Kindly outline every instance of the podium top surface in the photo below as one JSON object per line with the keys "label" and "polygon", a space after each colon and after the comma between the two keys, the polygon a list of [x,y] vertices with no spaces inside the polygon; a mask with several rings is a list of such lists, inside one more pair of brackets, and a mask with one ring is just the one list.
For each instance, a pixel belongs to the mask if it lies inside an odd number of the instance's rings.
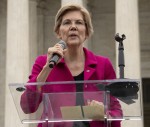
{"label": "podium top surface", "polygon": [[98,84],[97,83],[101,84],[105,84],[106,85],[111,83],[122,82],[135,82],[139,84],[140,82],[140,80],[138,79],[111,79],[109,80],[90,80],[76,81],[59,81],[45,82],[37,82],[23,83],[9,83],[9,86],[23,86],[32,85],[30,86],[35,85],[49,85],[60,84],[58,85],[63,84],[61,85],[67,84],[65,85],[70,84],[75,84],[73,83],[77,84],[84,83],[89,84],[94,83]]}

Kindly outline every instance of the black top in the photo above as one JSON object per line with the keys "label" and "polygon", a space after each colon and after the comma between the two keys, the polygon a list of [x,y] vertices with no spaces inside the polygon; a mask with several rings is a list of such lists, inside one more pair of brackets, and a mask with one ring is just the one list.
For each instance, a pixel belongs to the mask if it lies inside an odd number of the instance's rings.
{"label": "black top", "polygon": [[[78,92],[78,94],[76,94],[76,105],[82,105],[83,107],[84,103],[83,94],[82,95],[83,89],[83,83],[80,83],[76,84],[76,92]],[[84,72],[80,73],[78,76],[74,76],[74,80],[76,81],[80,81],[84,80]]]}
{"label": "black top", "polygon": [[[83,106],[84,105],[83,92],[82,94],[83,90],[83,83],[80,83],[76,84],[76,92],[78,92],[78,94],[76,94],[76,105],[80,105]],[[89,122],[85,121],[80,121],[82,122],[75,122],[73,123],[73,127],[90,127]],[[78,75],[79,76],[74,76],[74,80],[76,81],[80,81],[84,80],[84,70],[83,72]]]}

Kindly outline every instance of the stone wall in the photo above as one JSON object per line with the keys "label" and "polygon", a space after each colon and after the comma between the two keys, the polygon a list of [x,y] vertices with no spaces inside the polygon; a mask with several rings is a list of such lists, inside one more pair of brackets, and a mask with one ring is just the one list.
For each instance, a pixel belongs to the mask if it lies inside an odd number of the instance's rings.
{"label": "stone wall", "polygon": [[140,36],[141,52],[141,68],[142,78],[150,78],[150,1],[148,0],[140,0],[139,3],[139,20],[140,32]]}
{"label": "stone wall", "polygon": [[5,0],[1,0],[0,5],[0,125],[3,127],[4,125],[4,109],[5,105],[4,107],[5,97],[5,76],[6,72],[5,74],[6,60],[6,11],[7,13],[6,7],[7,1]]}
{"label": "stone wall", "polygon": [[111,1],[107,0],[105,2],[97,0],[91,0],[93,1],[88,3],[89,11],[91,12],[93,24],[94,29],[94,33],[92,37],[90,42],[89,47],[92,51],[99,55],[101,55],[109,57],[115,69],[115,61],[116,57],[115,52],[115,42],[114,38],[115,34],[115,1]]}
{"label": "stone wall", "polygon": [[[38,11],[38,15],[37,13],[38,19],[38,29],[37,27],[38,31],[38,54],[43,54],[47,53],[48,48],[58,42],[58,40],[55,35],[53,30],[54,26],[54,19],[58,9],[61,7],[61,0],[57,0],[53,1],[49,0],[48,1],[40,3],[39,4],[38,9],[37,7]],[[43,4],[43,8],[42,6]]]}

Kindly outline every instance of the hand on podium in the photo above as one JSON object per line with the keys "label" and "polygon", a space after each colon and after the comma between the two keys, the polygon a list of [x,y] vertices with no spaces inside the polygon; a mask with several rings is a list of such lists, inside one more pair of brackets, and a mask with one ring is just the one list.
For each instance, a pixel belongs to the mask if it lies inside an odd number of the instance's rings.
{"label": "hand on podium", "polygon": [[79,120],[84,119],[84,120],[88,119],[97,120],[104,120],[104,104],[101,102],[95,101],[97,100],[92,100],[90,103],[89,99],[87,105],[83,106],[67,106],[61,107],[62,118],[64,119],[71,120]]}
{"label": "hand on podium", "polygon": [[101,106],[99,105],[103,106],[105,105],[101,102],[95,100],[89,101],[91,100],[87,100],[87,104],[90,106]]}
{"label": "hand on podium", "polygon": [[94,100],[91,101],[89,100],[87,101],[88,105],[87,106],[83,106],[83,109],[85,118],[87,118],[95,120],[104,120],[104,104],[101,102]]}

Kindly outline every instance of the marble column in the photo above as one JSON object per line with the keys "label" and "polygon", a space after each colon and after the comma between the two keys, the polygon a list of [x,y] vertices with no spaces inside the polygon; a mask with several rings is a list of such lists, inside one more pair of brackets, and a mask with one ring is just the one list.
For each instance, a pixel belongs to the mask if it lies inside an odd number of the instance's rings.
{"label": "marble column", "polygon": [[[140,60],[140,53],[139,34],[139,28],[138,9],[138,0],[116,0],[116,33],[120,33],[120,35],[124,34],[126,35],[126,39],[124,41],[124,47],[125,65],[125,70],[124,72],[125,76],[124,76],[125,78],[136,79],[141,79],[141,74],[140,65],[141,67]],[[143,121],[135,121],[129,122],[125,121],[121,123],[123,127],[127,127],[131,126],[142,127],[143,125]],[[131,113],[139,112],[141,109],[138,105],[136,106],[130,106],[130,109],[126,112],[130,114]],[[116,49],[118,55],[118,44],[116,41]],[[119,72],[118,67],[118,64],[117,66],[117,72]],[[128,108],[128,105],[124,105],[122,106],[127,106]],[[118,74],[117,78],[118,76],[119,78],[119,73]],[[118,59],[117,62],[118,63]]]}
{"label": "marble column", "polygon": [[[17,113],[17,112],[14,102],[13,104],[13,99],[10,92],[9,87],[8,88],[9,83],[21,83],[26,82],[28,77],[29,71],[29,1],[27,0],[8,0],[7,3],[7,45],[6,50],[7,48],[6,57],[6,85],[5,104],[5,127],[23,127],[26,125],[21,124],[21,122]],[[15,99],[16,100],[18,99],[18,95]]]}
{"label": "marble column", "polygon": [[[128,78],[141,78],[140,61],[140,57],[139,32],[139,27],[138,10],[138,0],[116,0],[116,33],[125,34],[126,36],[126,40],[124,40],[124,44],[125,64],[125,77]],[[135,72],[136,69],[136,74]],[[117,45],[118,47],[118,44]]]}

